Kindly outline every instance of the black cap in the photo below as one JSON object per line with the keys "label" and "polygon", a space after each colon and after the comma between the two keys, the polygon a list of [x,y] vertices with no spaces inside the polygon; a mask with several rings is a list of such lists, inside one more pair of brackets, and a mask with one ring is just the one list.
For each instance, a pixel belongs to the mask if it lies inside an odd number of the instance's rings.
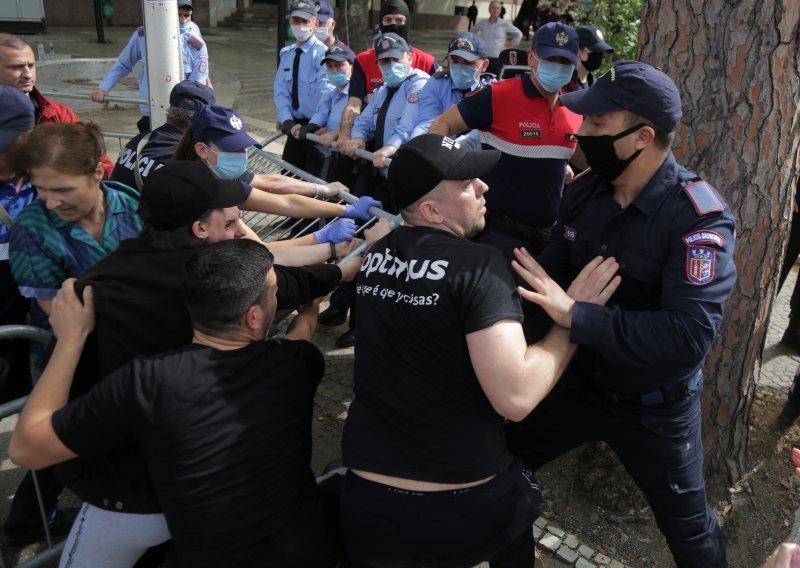
{"label": "black cap", "polygon": [[579,48],[586,48],[595,53],[602,52],[613,53],[615,49],[605,42],[603,34],[596,26],[590,25],[586,25],[575,28],[579,38]]}
{"label": "black cap", "polygon": [[375,40],[376,59],[391,58],[401,59],[403,54],[412,52],[406,41],[396,33],[390,32],[378,36]]}
{"label": "black cap", "polygon": [[488,55],[487,47],[483,39],[469,32],[461,32],[450,43],[448,49],[447,56],[458,56],[468,61],[473,62],[478,59],[486,59]]}
{"label": "black cap", "polygon": [[336,61],[348,61],[353,64],[355,58],[355,54],[347,45],[335,43],[325,51],[325,55],[321,62],[323,65],[327,60]]}
{"label": "black cap", "polygon": [[579,49],[578,44],[579,42],[577,33],[574,28],[560,22],[549,22],[536,30],[532,43],[532,48],[536,51],[536,55],[542,59],[549,57],[563,57],[569,60],[573,65],[577,65],[577,54]]}
{"label": "black cap", "polygon": [[28,95],[16,88],[7,86],[0,86],[0,99],[2,103],[0,107],[0,153],[6,153],[16,141],[21,132],[31,129],[35,126],[34,107]]}
{"label": "black cap", "polygon": [[201,106],[207,104],[216,104],[216,98],[214,90],[199,82],[191,80],[184,80],[177,84],[171,91],[169,101],[170,105],[174,107],[190,110],[197,110]]}
{"label": "black cap", "polygon": [[178,8],[182,7],[187,6],[193,9],[192,0],[178,0]]}
{"label": "black cap", "polygon": [[208,210],[237,206],[246,200],[247,192],[243,183],[238,180],[229,180],[217,178],[208,167],[198,161],[173,161],[154,171],[146,178],[142,188],[140,200],[147,208],[149,215],[148,224],[159,230],[171,230],[190,225]]}
{"label": "black cap", "polygon": [[670,132],[674,131],[682,117],[680,93],[672,79],[659,69],[643,62],[622,60],[614,63],[612,68],[596,80],[594,84],[589,88],[562,95],[561,100],[571,111],[586,116],[598,115],[620,110],[627,110],[660,126]]}
{"label": "black cap", "polygon": [[435,134],[423,134],[412,139],[401,147],[393,157],[388,170],[389,187],[390,195],[396,208],[401,209],[410,205],[427,194],[443,180],[466,180],[481,177],[493,170],[500,158],[501,152],[497,150],[480,150],[468,151],[463,149],[453,139]]}

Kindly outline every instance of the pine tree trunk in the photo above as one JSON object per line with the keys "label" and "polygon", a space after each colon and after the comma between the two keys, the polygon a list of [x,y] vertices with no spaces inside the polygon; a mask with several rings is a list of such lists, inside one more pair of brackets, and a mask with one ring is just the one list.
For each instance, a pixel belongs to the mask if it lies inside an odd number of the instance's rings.
{"label": "pine tree trunk", "polygon": [[796,0],[733,0],[708,2],[683,0],[645,0],[639,42],[639,59],[661,67],[678,84],[683,100],[683,120],[677,136],[675,152],[680,162],[719,189],[737,218],[737,240],[735,254],[738,279],[714,347],[706,363],[706,382],[703,403],[707,476],[713,489],[740,479],[744,472],[749,419],[769,316],[774,298],[790,219],[792,193],[798,170],[798,102],[800,98],[800,76],[798,72],[798,23],[800,19],[800,3]]}
{"label": "pine tree trunk", "polygon": [[369,19],[371,0],[347,0],[346,4],[341,0],[338,1],[337,36],[343,41],[356,53],[372,48],[372,38]]}

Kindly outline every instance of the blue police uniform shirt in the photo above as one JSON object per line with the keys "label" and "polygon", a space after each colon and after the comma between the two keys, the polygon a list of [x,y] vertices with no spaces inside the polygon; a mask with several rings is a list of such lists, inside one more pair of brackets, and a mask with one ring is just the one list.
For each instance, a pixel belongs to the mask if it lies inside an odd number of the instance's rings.
{"label": "blue police uniform shirt", "polygon": [[[325,55],[326,45],[313,36],[301,45],[296,43],[285,47],[280,51],[279,65],[274,80],[274,101],[277,111],[277,122],[282,123],[288,120],[308,119],[314,114],[321,95],[326,91],[333,88],[326,80],[326,67],[321,63]],[[298,91],[299,106],[297,110],[292,109],[292,97],[293,67],[296,49],[302,50],[298,71],[299,86]]]}
{"label": "blue police uniform shirt", "polygon": [[[144,100],[149,100],[147,72],[147,64],[145,54],[145,39],[144,28],[140,27],[136,30],[110,70],[105,74],[98,88],[108,92],[122,79],[130,74],[137,62],[141,61],[141,68],[139,76],[139,97]],[[189,32],[184,32],[181,36],[181,47],[183,54],[183,63],[184,79],[196,81],[205,84],[208,78],[208,52],[204,42]],[[148,105],[140,105],[140,109],[145,116],[149,116],[150,112]]]}
{"label": "blue police uniform shirt", "polygon": [[309,122],[326,128],[329,133],[339,128],[343,110],[349,98],[349,83],[340,91],[337,87],[323,92],[315,111]]}
{"label": "blue police uniform shirt", "polygon": [[[465,96],[465,91],[458,89],[454,86],[448,70],[435,73],[422,90],[420,94],[419,108],[417,122],[410,136],[412,138],[427,133],[432,122]],[[479,80],[468,92],[474,91],[496,81],[494,75],[487,74],[481,76]]]}
{"label": "blue police uniform shirt", "polygon": [[[420,93],[430,76],[426,73],[417,69],[412,69],[391,100],[385,117],[384,130],[384,140],[375,142],[376,150],[390,144],[398,148],[410,139],[410,134],[417,122]],[[368,105],[356,119],[351,132],[351,139],[359,138],[367,141],[373,139],[376,133],[377,120],[388,91],[388,87],[384,84],[373,94]],[[386,177],[388,168],[381,168],[381,173]]]}
{"label": "blue police uniform shirt", "polygon": [[[0,183],[0,203],[5,209],[9,215],[12,221],[16,221],[17,217],[22,210],[32,202],[38,199],[38,195],[35,189],[30,182],[24,182],[17,191],[17,184],[18,180],[14,179]],[[10,228],[0,221],[0,261],[9,261],[9,242]]]}
{"label": "blue police uniform shirt", "polygon": [[605,307],[577,301],[573,311],[570,340],[580,346],[567,375],[575,374],[607,390],[625,393],[645,393],[698,376],[721,322],[724,304],[731,292],[736,278],[734,259],[735,220],[728,207],[715,189],[678,164],[671,152],[660,169],[631,204],[623,209],[613,198],[611,185],[592,175],[582,176],[566,188],[559,218],[548,243],[537,259],[552,277],[562,285],[567,286],[585,265],[596,256],[615,257],[620,265],[621,284]]}
{"label": "blue police uniform shirt", "polygon": [[[171,161],[172,156],[182,137],[183,132],[172,124],[166,123],[150,132],[150,136],[139,157],[138,166],[142,181],[146,180],[147,176],[163,166],[166,162]],[[120,154],[111,175],[110,179],[133,188],[137,187],[134,171],[137,160],[136,148],[145,134],[140,134],[129,141]]]}

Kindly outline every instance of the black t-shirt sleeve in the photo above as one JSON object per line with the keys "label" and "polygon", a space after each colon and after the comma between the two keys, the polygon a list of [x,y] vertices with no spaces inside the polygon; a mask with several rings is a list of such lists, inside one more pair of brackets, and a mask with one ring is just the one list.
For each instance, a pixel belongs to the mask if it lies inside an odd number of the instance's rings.
{"label": "black t-shirt sleeve", "polygon": [[363,102],[367,95],[367,80],[363,69],[359,61],[355,60],[352,69],[351,77],[348,89],[348,93],[350,97],[358,97]]}
{"label": "black t-shirt sleeve", "polygon": [[134,438],[137,412],[137,406],[141,400],[134,377],[134,362],[117,370],[84,394],[53,414],[52,425],[56,434],[65,445],[82,458],[92,458]]}
{"label": "black t-shirt sleeve", "polygon": [[293,309],[314,299],[328,294],[340,283],[342,275],[341,270],[337,265],[321,264],[312,266],[298,267],[291,267],[280,265],[275,265],[278,289],[277,296],[277,309]]}
{"label": "black t-shirt sleeve", "polygon": [[505,260],[500,252],[495,250],[490,250],[480,258],[481,262],[476,264],[472,271],[465,273],[462,282],[464,289],[462,293],[465,300],[462,304],[462,320],[464,324],[464,333],[467,334],[487,328],[505,318],[522,322],[523,317],[520,301],[515,291],[515,284]]}
{"label": "black t-shirt sleeve", "polygon": [[492,111],[492,91],[491,86],[486,86],[457,102],[458,109],[462,117],[469,129],[486,127],[492,124],[493,120]]}

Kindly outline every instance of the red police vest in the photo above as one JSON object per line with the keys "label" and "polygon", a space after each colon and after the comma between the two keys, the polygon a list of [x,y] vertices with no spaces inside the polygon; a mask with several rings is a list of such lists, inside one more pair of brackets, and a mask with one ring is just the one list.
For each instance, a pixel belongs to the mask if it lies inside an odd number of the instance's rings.
{"label": "red police vest", "polygon": [[[375,48],[359,53],[356,57],[364,73],[367,84],[367,94],[370,95],[384,82],[384,80],[377,63]],[[428,53],[412,47],[412,53],[411,64],[413,68],[418,69],[426,73],[430,73],[435,61],[434,56]]]}
{"label": "red police vest", "polygon": [[480,135],[481,141],[507,154],[523,158],[548,158],[569,160],[578,144],[576,134],[583,118],[569,110],[559,100],[551,112],[551,102],[542,97],[531,97],[525,94],[521,81],[531,81],[527,77],[508,79],[492,84],[492,111],[493,123],[487,128],[481,129]]}

